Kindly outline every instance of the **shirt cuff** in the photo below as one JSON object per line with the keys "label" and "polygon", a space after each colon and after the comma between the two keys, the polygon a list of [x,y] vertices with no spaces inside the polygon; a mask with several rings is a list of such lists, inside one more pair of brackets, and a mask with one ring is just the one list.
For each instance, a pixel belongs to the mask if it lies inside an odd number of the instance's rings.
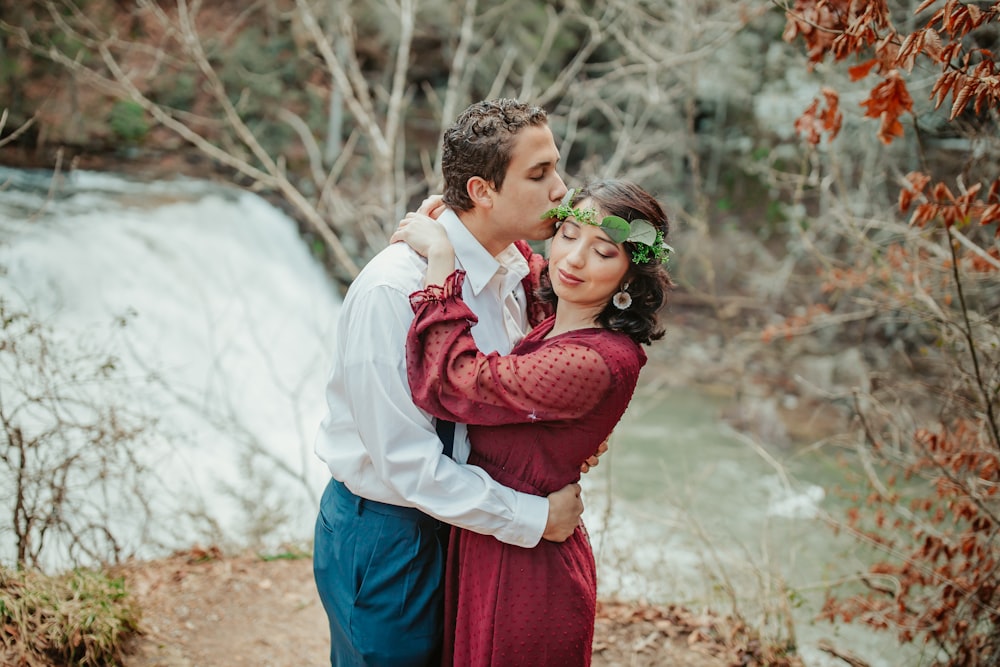
{"label": "shirt cuff", "polygon": [[533,548],[541,541],[548,519],[549,502],[547,498],[523,493],[515,493],[515,516],[522,519],[509,522],[493,536],[501,542],[527,548]]}

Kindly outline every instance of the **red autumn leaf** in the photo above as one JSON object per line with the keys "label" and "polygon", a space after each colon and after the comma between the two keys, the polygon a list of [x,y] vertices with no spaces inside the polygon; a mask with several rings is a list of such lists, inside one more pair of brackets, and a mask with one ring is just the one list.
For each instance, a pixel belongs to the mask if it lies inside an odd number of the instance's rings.
{"label": "red autumn leaf", "polygon": [[1000,221],[1000,204],[991,204],[983,209],[980,215],[980,224],[985,225]]}
{"label": "red autumn leaf", "polygon": [[924,226],[938,215],[939,207],[935,204],[929,203],[925,203],[918,206],[911,217],[910,224],[913,225]]}
{"label": "red autumn leaf", "polygon": [[954,100],[950,114],[949,119],[954,120],[964,109],[967,105],[969,99],[976,87],[976,81],[968,78],[965,83],[958,92],[954,94]]}
{"label": "red autumn leaf", "polygon": [[871,59],[871,60],[856,66],[849,68],[848,72],[852,81],[857,81],[867,76],[874,65],[878,63],[878,59]]}
{"label": "red autumn leaf", "polygon": [[932,59],[938,62],[943,62],[942,58],[943,46],[941,38],[937,31],[932,28],[927,28],[924,32],[923,52]]}
{"label": "red autumn leaf", "polygon": [[823,87],[822,92],[826,103],[826,107],[822,112],[820,118],[823,130],[829,133],[828,137],[828,141],[832,141],[838,134],[842,126],[843,116],[839,109],[839,97],[836,91],[832,89]]}
{"label": "red autumn leaf", "polygon": [[946,201],[955,202],[955,196],[944,182],[939,182],[934,185],[932,192],[933,198],[939,202]]}
{"label": "red autumn leaf", "polygon": [[869,97],[860,104],[867,109],[864,116],[881,120],[878,136],[886,144],[891,143],[893,137],[903,135],[903,129],[898,119],[902,114],[911,111],[913,103],[905,83],[897,71],[893,69],[883,81],[872,89]]}
{"label": "red autumn leaf", "polygon": [[880,126],[876,136],[885,144],[891,143],[894,137],[900,137],[904,134],[903,125],[899,122],[898,117],[891,114],[887,111],[882,113],[880,120]]}
{"label": "red autumn leaf", "polygon": [[991,184],[987,197],[987,203],[991,204],[996,203],[1000,203],[1000,177]]}
{"label": "red autumn leaf", "polygon": [[898,207],[901,212],[905,212],[908,211],[914,195],[913,191],[906,188],[902,188],[899,193],[898,203]]}
{"label": "red autumn leaf", "polygon": [[821,91],[826,105],[822,110],[819,106],[820,101],[817,97],[795,122],[794,127],[797,133],[805,138],[810,144],[815,145],[819,143],[822,133],[828,133],[828,141],[832,141],[838,134],[842,126],[843,116],[839,109],[839,94],[831,88],[823,87]]}
{"label": "red autumn leaf", "polygon": [[913,171],[908,173],[905,177],[906,181],[910,184],[915,191],[922,194],[925,188],[930,181],[930,176],[922,172]]}
{"label": "red autumn leaf", "polygon": [[812,145],[818,144],[821,139],[816,115],[819,103],[819,99],[814,99],[810,105],[794,123],[794,128],[797,134],[804,136],[805,140]]}

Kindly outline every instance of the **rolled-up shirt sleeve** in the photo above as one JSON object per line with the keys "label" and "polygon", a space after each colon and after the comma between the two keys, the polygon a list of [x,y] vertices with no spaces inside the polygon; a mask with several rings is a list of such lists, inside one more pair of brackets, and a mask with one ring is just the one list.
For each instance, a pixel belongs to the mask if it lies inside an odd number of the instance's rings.
{"label": "rolled-up shirt sleeve", "polygon": [[548,513],[548,499],[514,491],[497,483],[483,470],[475,466],[459,464],[444,455],[431,417],[414,405],[408,384],[405,357],[406,335],[413,317],[407,293],[387,285],[374,285],[342,311],[341,342],[341,385],[337,389],[348,409],[370,461],[370,471],[360,469],[356,477],[333,474],[359,495],[371,498],[371,474],[397,497],[377,497],[373,499],[416,507],[447,523],[480,533],[492,535],[502,542],[527,547],[537,545],[544,531]]}

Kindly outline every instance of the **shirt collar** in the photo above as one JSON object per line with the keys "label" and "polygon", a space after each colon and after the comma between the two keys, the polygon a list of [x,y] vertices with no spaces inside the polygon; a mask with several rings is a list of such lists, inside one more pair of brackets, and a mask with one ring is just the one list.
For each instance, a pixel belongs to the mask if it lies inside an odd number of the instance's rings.
{"label": "shirt collar", "polygon": [[529,273],[528,263],[518,249],[512,243],[494,258],[488,252],[462,222],[454,211],[446,208],[438,219],[446,231],[454,249],[459,268],[466,270],[466,283],[477,296],[502,268],[516,277],[519,281]]}

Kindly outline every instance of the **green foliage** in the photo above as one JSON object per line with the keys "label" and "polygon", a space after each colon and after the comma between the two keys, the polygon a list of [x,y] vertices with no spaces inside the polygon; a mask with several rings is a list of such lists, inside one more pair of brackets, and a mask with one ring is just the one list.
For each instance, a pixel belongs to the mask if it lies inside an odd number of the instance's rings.
{"label": "green foliage", "polygon": [[280,560],[297,560],[308,559],[312,557],[312,550],[307,546],[290,545],[285,547],[285,550],[273,553],[263,553],[257,555],[263,562],[270,562]]}
{"label": "green foliage", "polygon": [[13,571],[0,565],[0,663],[33,667],[57,664],[76,665],[83,667],[117,665],[122,663],[125,643],[140,632],[140,610],[126,588],[124,580],[101,571],[79,570],[57,576],[47,576],[36,571]]}
{"label": "green foliage", "polygon": [[579,223],[598,226],[616,243],[630,242],[635,244],[632,253],[632,261],[638,264],[646,263],[654,257],[665,262],[673,250],[664,240],[663,232],[659,230],[647,220],[639,219],[628,221],[619,216],[612,215],[604,217],[599,224],[596,219],[597,210],[588,208],[574,208],[571,204],[576,191],[570,188],[559,205],[545,212],[541,218],[553,218],[563,221],[571,217]]}
{"label": "green foliage", "polygon": [[784,209],[784,204],[778,200],[773,199],[768,201],[766,209],[766,218],[769,225],[773,225],[781,223],[787,220]]}
{"label": "green foliage", "polygon": [[289,156],[288,146],[295,141],[296,134],[289,125],[277,117],[275,112],[279,109],[290,111],[308,121],[312,117],[322,120],[321,116],[312,113],[315,107],[313,96],[306,92],[310,69],[307,62],[296,54],[294,45],[287,34],[267,35],[257,26],[251,26],[237,34],[232,45],[217,45],[213,56],[219,76],[228,93],[229,100],[269,154]]}
{"label": "green foliage", "polygon": [[161,104],[172,109],[188,111],[192,109],[197,96],[197,80],[194,74],[186,71],[182,71],[173,76],[167,76],[157,83],[156,99]]}
{"label": "green foliage", "polygon": [[15,79],[20,72],[21,66],[17,59],[6,55],[4,50],[0,49],[0,82],[6,83],[11,79]]}
{"label": "green foliage", "polygon": [[297,70],[298,61],[287,38],[267,37],[257,27],[250,27],[238,34],[232,45],[218,51],[221,78],[230,94],[231,101],[251,115],[262,115],[274,101],[280,100],[286,103],[296,96],[295,85],[301,85],[302,78]]}
{"label": "green foliage", "polygon": [[144,109],[137,103],[130,101],[117,101],[113,107],[109,117],[109,124],[116,137],[127,144],[132,145],[140,143],[149,131],[150,127],[145,115]]}

